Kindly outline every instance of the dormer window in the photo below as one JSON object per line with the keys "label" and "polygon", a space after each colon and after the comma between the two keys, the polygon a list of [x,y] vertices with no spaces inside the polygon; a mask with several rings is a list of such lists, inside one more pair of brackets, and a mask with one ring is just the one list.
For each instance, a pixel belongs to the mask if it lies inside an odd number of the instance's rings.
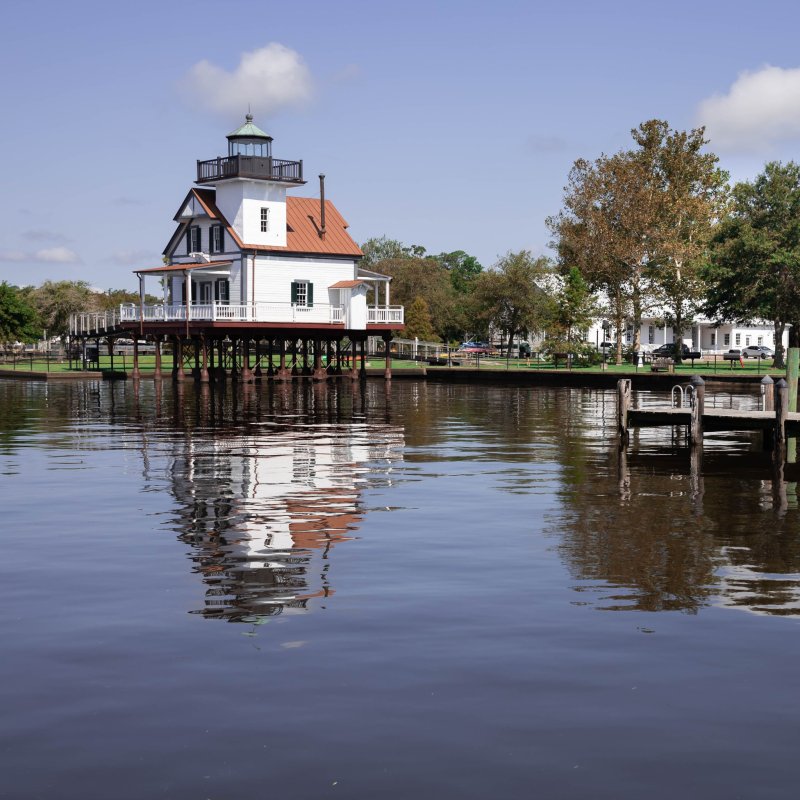
{"label": "dormer window", "polygon": [[201,252],[201,228],[198,226],[190,226],[187,231],[187,254],[196,253]]}
{"label": "dormer window", "polygon": [[269,213],[270,209],[267,207],[261,207],[260,212],[260,229],[262,233],[269,232]]}

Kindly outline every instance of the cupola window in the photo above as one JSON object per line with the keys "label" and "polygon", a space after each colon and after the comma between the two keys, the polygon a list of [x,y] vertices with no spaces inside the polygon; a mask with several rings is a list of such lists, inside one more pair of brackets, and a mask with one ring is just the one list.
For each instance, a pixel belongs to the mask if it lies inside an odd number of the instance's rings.
{"label": "cupola window", "polygon": [[261,207],[260,212],[260,229],[262,233],[269,232],[269,213],[270,209],[267,207]]}

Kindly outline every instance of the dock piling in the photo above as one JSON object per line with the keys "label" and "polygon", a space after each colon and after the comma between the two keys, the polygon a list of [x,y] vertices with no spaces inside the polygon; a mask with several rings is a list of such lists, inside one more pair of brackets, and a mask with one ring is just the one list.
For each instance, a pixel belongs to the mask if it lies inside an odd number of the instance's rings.
{"label": "dock piling", "polygon": [[618,398],[617,410],[618,412],[618,432],[620,439],[620,444],[625,445],[628,441],[628,414],[631,402],[631,379],[620,379],[617,384]]}
{"label": "dock piling", "polygon": [[691,378],[690,384],[693,388],[691,410],[689,437],[692,446],[702,445],[703,439],[703,421],[705,390],[705,382],[698,374]]}

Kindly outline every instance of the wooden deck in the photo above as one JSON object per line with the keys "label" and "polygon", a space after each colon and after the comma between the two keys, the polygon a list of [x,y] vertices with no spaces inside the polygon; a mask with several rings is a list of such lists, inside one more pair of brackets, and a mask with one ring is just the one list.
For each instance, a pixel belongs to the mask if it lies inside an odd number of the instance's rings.
{"label": "wooden deck", "polygon": [[[702,417],[702,429],[707,432],[734,431],[771,431],[775,429],[776,419],[775,411],[745,411],[733,409],[713,409],[705,408]],[[656,406],[637,409],[629,409],[628,414],[628,427],[655,427],[679,425],[689,425],[691,421],[691,409],[665,406]],[[786,419],[786,431],[788,435],[800,435],[800,413],[789,412]]]}

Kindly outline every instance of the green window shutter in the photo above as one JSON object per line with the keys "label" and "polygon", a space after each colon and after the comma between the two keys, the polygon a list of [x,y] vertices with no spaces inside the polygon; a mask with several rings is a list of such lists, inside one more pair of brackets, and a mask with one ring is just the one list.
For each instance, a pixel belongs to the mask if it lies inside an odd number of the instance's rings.
{"label": "green window shutter", "polygon": [[218,226],[219,238],[219,248],[218,252],[222,253],[225,252],[224,227],[221,225]]}
{"label": "green window shutter", "polygon": [[313,306],[313,283],[308,281],[307,286],[307,304],[309,307]]}
{"label": "green window shutter", "polygon": [[214,301],[219,303],[220,297],[220,280],[215,280],[214,283]]}
{"label": "green window shutter", "polygon": [[298,287],[297,282],[291,282],[291,303],[296,305],[298,298]]}
{"label": "green window shutter", "polygon": [[186,251],[187,255],[192,252],[191,247],[192,243],[191,238],[192,234],[191,231],[191,227],[188,227],[186,233]]}

